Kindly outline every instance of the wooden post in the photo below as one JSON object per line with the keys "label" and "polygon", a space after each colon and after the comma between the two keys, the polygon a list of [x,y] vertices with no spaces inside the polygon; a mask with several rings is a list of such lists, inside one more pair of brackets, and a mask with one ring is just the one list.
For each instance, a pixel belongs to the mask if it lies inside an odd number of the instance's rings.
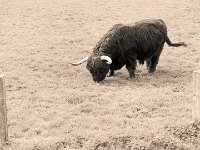
{"label": "wooden post", "polygon": [[8,140],[7,119],[7,115],[6,100],[5,84],[5,80],[4,75],[0,75],[0,149],[3,146],[5,146]]}
{"label": "wooden post", "polygon": [[193,108],[193,118],[196,123],[200,123],[200,70],[198,71],[194,71],[193,74],[193,94],[194,92],[193,103],[194,107]]}

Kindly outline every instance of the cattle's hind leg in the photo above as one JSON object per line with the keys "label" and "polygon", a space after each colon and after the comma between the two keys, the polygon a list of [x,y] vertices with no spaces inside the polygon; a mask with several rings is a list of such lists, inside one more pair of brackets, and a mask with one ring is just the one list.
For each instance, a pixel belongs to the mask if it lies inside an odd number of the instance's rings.
{"label": "cattle's hind leg", "polygon": [[131,60],[130,58],[126,64],[126,67],[129,72],[130,79],[131,78],[135,78],[135,72],[137,63],[136,59],[132,58]]}
{"label": "cattle's hind leg", "polygon": [[165,43],[161,44],[162,45],[158,46],[157,50],[157,54],[153,56],[150,60],[147,60],[147,64],[148,72],[150,73],[154,73],[156,71],[156,67],[158,63],[160,55],[162,51],[164,44]]}
{"label": "cattle's hind leg", "polygon": [[155,56],[153,57],[152,57],[150,61],[147,61],[148,72],[150,73],[154,73],[156,69],[157,63],[158,65],[159,56]]}

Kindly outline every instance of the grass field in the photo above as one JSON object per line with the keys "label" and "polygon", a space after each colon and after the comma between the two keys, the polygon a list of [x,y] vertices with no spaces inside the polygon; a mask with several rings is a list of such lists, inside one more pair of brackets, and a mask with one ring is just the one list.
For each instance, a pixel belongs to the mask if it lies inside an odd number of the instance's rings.
{"label": "grass field", "polygon": [[[200,1],[196,0],[151,0],[46,0],[0,0],[0,73],[5,74],[6,82],[8,116],[9,144],[5,149],[12,150],[87,150],[173,150],[200,150],[200,127],[193,124],[192,115],[193,100],[192,77],[192,71],[200,69]],[[75,68],[68,64],[89,55],[97,42],[108,30],[112,26],[117,23],[131,23],[148,18],[160,18],[166,22],[170,39],[174,42],[186,42],[188,46],[176,48],[165,46],[156,71],[153,75],[148,74],[145,66],[137,66],[136,80],[129,79],[127,70],[123,68],[117,72],[114,77],[106,78],[102,83],[97,85],[92,79],[84,64]]]}

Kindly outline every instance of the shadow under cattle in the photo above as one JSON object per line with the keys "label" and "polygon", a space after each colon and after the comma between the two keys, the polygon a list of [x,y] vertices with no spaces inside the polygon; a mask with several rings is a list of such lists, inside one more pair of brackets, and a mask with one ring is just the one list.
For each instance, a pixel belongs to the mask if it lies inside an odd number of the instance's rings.
{"label": "shadow under cattle", "polygon": [[177,70],[172,69],[166,70],[159,69],[161,70],[158,70],[153,74],[151,76],[156,78],[153,80],[156,80],[160,82],[161,83],[165,83],[167,82],[171,84],[180,83],[181,80],[181,83],[185,84],[189,82],[188,81],[192,76],[192,72],[183,70],[175,69]]}
{"label": "shadow under cattle", "polygon": [[137,71],[136,74],[136,78],[133,79],[129,78],[128,74],[124,72],[116,72],[116,74],[112,77],[107,77],[102,83],[103,85],[110,86],[124,86],[132,84],[134,84],[137,86],[151,85],[160,87],[161,86],[172,85],[177,84],[181,84],[181,85],[189,83],[187,82],[191,80],[192,80],[192,72],[188,71],[180,70],[179,69],[175,70],[171,70],[158,69],[155,73],[151,74],[146,71]]}

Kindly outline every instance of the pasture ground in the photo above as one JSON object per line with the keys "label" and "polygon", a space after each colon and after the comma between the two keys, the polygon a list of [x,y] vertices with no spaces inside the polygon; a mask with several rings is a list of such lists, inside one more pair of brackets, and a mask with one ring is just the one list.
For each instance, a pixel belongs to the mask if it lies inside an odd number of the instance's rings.
{"label": "pasture ground", "polygon": [[[61,0],[0,0],[0,71],[6,76],[6,81],[8,116],[9,144],[5,149],[14,150],[57,150],[66,149],[71,150],[75,149],[82,150],[139,150],[172,149],[195,150],[200,149],[200,128],[192,122],[193,93],[192,88],[192,71],[200,69],[200,0],[167,0],[163,1],[157,0]],[[171,48],[166,45],[160,58],[156,73],[152,75],[148,74],[145,66],[139,66],[135,81],[128,78],[128,73],[125,68],[118,71],[114,77],[108,78],[98,85],[93,82],[89,73],[83,65],[76,67],[71,66],[68,62],[73,62],[89,55],[97,42],[108,30],[111,26],[117,23],[130,23],[149,18],[162,18],[168,26],[168,35],[173,42],[183,41],[187,43],[188,47]]]}

